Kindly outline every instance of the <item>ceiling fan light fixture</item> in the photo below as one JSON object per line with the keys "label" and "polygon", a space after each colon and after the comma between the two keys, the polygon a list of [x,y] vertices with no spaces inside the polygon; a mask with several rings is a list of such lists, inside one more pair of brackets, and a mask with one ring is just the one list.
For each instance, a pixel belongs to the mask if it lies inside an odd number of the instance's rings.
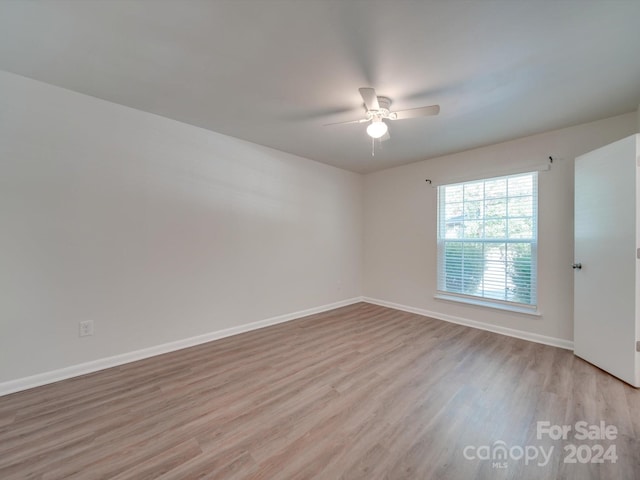
{"label": "ceiling fan light fixture", "polygon": [[375,139],[379,138],[383,136],[387,133],[388,127],[386,123],[379,119],[373,121],[366,129],[368,135]]}

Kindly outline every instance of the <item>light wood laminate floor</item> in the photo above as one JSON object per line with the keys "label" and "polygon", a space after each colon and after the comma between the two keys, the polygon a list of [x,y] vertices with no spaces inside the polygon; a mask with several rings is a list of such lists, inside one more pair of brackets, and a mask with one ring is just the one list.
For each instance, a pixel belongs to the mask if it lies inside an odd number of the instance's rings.
{"label": "light wood laminate floor", "polygon": [[[640,479],[640,392],[563,350],[368,304],[362,303],[0,398],[0,479],[180,479],[205,478],[236,479],[508,479]],[[619,430],[615,440],[576,441],[571,432],[566,440],[537,439],[537,421],[574,426],[577,421],[612,424]],[[616,463],[578,463],[597,452],[596,443],[606,449],[615,444]],[[554,448],[545,467],[517,456],[528,449]],[[494,446],[501,441],[511,452],[506,461],[483,460],[483,446]],[[568,444],[585,445],[577,464],[564,463]]]}

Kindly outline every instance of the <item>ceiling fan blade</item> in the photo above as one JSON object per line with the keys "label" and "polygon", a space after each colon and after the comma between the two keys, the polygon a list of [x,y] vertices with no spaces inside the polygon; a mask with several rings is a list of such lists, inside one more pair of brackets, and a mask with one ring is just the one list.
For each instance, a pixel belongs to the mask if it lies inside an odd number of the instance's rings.
{"label": "ceiling fan blade", "polygon": [[360,88],[359,91],[363,99],[365,105],[368,111],[372,110],[376,110],[376,111],[380,109],[376,94],[375,89],[371,88]]}
{"label": "ceiling fan blade", "polygon": [[398,120],[414,118],[425,116],[430,116],[439,114],[440,109],[440,105],[431,105],[433,106],[428,106],[398,111],[394,112],[389,115],[389,119],[394,120]]}
{"label": "ceiling fan blade", "polygon": [[380,139],[380,141],[385,141],[390,139],[391,138],[388,129],[387,131]]}
{"label": "ceiling fan blade", "polygon": [[322,126],[330,126],[335,125],[350,124],[363,123],[369,121],[368,119],[364,118],[365,119],[353,120],[349,121],[337,122],[325,124]]}

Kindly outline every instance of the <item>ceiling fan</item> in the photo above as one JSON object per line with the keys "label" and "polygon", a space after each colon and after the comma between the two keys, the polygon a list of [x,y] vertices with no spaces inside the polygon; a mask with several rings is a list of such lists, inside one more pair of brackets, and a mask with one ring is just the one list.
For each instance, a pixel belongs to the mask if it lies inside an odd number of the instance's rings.
{"label": "ceiling fan", "polygon": [[390,109],[391,101],[388,97],[377,96],[374,88],[360,88],[359,90],[366,108],[366,114],[365,118],[349,121],[326,124],[325,126],[343,124],[365,123],[370,122],[366,129],[367,133],[371,138],[383,141],[389,139],[388,124],[383,120],[400,120],[435,115],[439,113],[440,109],[439,105],[426,106],[392,112]]}

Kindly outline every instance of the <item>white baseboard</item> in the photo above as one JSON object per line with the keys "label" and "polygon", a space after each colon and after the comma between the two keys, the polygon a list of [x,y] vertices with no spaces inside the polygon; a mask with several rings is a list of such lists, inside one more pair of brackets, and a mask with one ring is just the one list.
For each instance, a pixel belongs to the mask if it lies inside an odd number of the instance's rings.
{"label": "white baseboard", "polygon": [[159,345],[135,351],[100,359],[18,379],[0,383],[0,396],[44,385],[136,361],[194,346],[227,337],[304,317],[361,302],[373,304],[487,331],[556,347],[573,350],[573,342],[568,340],[560,339],[463,318],[426,310],[368,297],[354,297],[349,299],[304,310],[274,317],[226,329]]}
{"label": "white baseboard", "polygon": [[209,342],[219,339],[285,322],[360,302],[362,301],[362,297],[355,297],[337,302],[274,317],[238,326],[176,341],[122,354],[83,363],[10,381],[0,383],[0,396],[20,391],[113,367]]}
{"label": "white baseboard", "polygon": [[570,350],[574,350],[573,341],[552,337],[500,326],[459,317],[407,306],[395,303],[368,297],[362,297],[362,301],[373,304],[424,316],[457,324],[488,331],[508,336]]}

